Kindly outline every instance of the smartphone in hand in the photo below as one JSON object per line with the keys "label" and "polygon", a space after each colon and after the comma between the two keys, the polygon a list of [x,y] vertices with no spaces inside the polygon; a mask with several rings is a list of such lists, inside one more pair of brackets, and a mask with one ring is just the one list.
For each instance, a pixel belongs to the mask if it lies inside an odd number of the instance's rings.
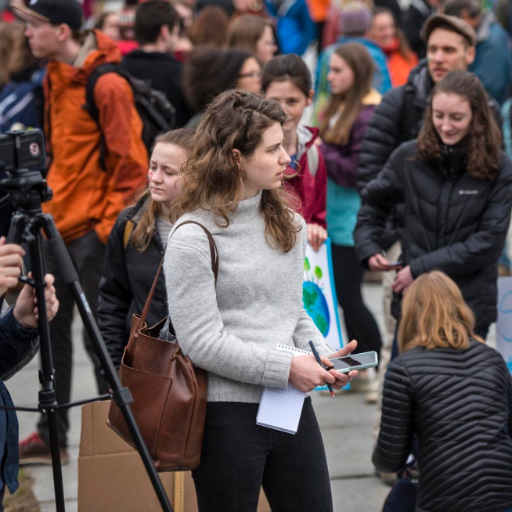
{"label": "smartphone in hand", "polygon": [[377,366],[378,362],[378,357],[375,351],[365,353],[355,354],[338,358],[330,359],[334,366],[334,369],[342,373],[347,373],[354,370],[361,370]]}

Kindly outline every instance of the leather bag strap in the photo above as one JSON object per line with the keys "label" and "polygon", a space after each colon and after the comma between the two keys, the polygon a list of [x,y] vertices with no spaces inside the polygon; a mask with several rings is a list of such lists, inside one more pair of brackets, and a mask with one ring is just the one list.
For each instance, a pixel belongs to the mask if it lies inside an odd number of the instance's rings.
{"label": "leather bag strap", "polygon": [[[217,281],[219,265],[218,250],[215,242],[209,230],[201,224],[195,221],[184,221],[175,228],[174,232],[183,225],[190,224],[195,224],[202,228],[208,238],[210,249],[212,269],[215,277],[215,284]],[[163,266],[165,255],[164,255],[161,261],[143,310],[140,316],[138,326],[143,326],[150,308],[159,277]]]}

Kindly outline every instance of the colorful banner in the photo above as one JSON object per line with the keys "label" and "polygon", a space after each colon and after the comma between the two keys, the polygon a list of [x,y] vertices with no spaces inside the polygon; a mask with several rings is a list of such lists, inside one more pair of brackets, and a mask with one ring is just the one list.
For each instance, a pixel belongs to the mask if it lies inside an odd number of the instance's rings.
{"label": "colorful banner", "polygon": [[[338,312],[338,304],[335,287],[332,261],[331,240],[327,240],[316,253],[308,244],[304,264],[303,300],[305,309],[312,318],[329,345],[336,350],[343,346],[342,334]],[[327,386],[316,387],[316,390],[327,390]],[[349,389],[349,384],[343,389]]]}

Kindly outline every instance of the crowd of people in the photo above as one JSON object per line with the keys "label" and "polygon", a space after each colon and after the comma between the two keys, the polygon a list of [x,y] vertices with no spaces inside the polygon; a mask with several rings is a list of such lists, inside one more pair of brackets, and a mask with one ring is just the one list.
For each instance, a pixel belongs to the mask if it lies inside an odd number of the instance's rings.
{"label": "crowd of people", "polygon": [[[374,463],[382,479],[395,483],[383,508],[387,512],[510,512],[512,508],[512,379],[502,356],[484,344],[491,324],[496,321],[498,268],[510,273],[506,241],[512,209],[512,47],[509,0],[488,6],[477,0],[413,0],[406,9],[395,0],[295,1],[262,0],[129,0],[118,10],[75,0],[12,0],[0,22],[0,131],[40,129],[45,133],[48,164],[41,170],[54,194],[43,210],[52,215],[70,255],[115,367],[121,367],[133,315],[141,312],[161,261],[165,272],[159,276],[147,322],[153,326],[169,315],[161,337],[174,333],[194,365],[208,372],[208,405],[201,465],[193,474],[200,512],[255,511],[261,485],[273,510],[333,511],[332,497],[324,449],[310,398],[306,399],[297,435],[278,434],[255,423],[263,386],[285,388],[290,384],[304,393],[326,383],[339,390],[347,384],[366,391],[366,401],[377,404]],[[316,251],[330,238],[334,286],[350,344],[337,351],[329,346],[302,305],[302,282],[306,244]],[[49,248],[45,243],[47,294],[57,402],[68,403],[71,397],[73,297]],[[18,367],[37,340],[37,309],[32,292],[24,287],[15,305],[0,317],[0,356],[10,344],[0,362],[1,376]],[[0,488],[16,491],[17,436],[14,412],[0,412]],[[41,414],[36,431],[18,444],[20,464],[51,464],[48,419]],[[24,249],[0,240],[0,295],[17,285]],[[372,351],[379,353],[378,379],[369,372],[343,374],[331,369],[329,358]],[[364,276],[376,272],[382,279],[385,325],[382,333],[361,292]],[[311,355],[297,358],[275,348],[279,343],[309,350],[308,341],[314,340],[325,368]],[[68,409],[57,410],[61,460],[67,462]],[[83,342],[93,362],[99,394],[110,391],[86,331]],[[220,267],[214,276],[208,239],[202,228],[210,232],[218,248]],[[7,235],[12,207],[3,208],[0,235]],[[11,404],[6,388],[0,388],[2,403]]]}

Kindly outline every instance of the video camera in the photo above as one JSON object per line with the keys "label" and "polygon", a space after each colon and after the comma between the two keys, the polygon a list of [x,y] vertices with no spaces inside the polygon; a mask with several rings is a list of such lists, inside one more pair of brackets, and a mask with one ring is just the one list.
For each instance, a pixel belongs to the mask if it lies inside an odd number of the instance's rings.
{"label": "video camera", "polygon": [[46,164],[46,156],[43,133],[39,130],[31,130],[27,131],[13,131],[6,134],[0,135],[0,171],[3,170],[10,172],[22,169],[26,169],[42,167]]}

